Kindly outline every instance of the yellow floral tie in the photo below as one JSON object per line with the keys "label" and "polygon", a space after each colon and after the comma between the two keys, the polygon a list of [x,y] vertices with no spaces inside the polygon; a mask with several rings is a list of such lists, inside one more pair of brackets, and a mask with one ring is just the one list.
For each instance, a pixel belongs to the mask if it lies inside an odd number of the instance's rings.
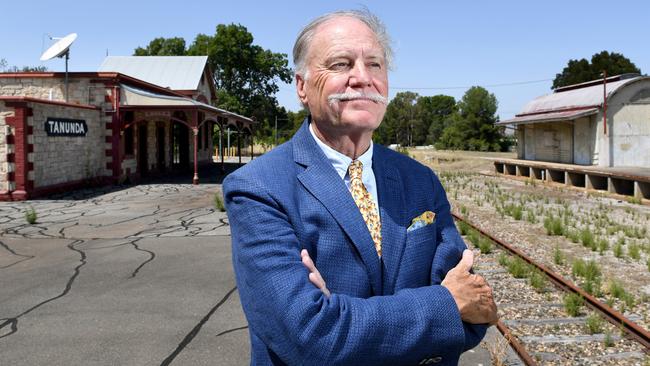
{"label": "yellow floral tie", "polygon": [[381,234],[381,223],[379,218],[378,211],[372,198],[362,181],[362,176],[363,166],[360,160],[354,160],[350,165],[348,170],[350,178],[350,188],[352,196],[361,213],[370,233],[379,257],[381,257],[381,243],[382,239]]}

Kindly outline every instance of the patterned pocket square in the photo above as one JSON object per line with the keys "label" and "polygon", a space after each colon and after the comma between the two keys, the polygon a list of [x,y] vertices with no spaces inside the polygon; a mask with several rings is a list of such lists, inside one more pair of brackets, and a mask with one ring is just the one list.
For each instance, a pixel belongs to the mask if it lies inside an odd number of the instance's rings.
{"label": "patterned pocket square", "polygon": [[414,219],[413,218],[411,225],[408,227],[407,232],[409,232],[433,223],[435,220],[435,213],[431,211],[426,211]]}

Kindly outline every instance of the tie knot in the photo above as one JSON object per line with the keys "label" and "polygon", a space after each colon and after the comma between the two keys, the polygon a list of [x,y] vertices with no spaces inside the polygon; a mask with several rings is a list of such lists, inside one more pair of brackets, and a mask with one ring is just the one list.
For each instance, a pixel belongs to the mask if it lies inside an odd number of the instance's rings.
{"label": "tie knot", "polygon": [[362,176],[363,166],[362,162],[358,160],[355,160],[351,162],[351,163],[348,170],[349,172],[350,178],[351,180],[358,179],[362,180]]}

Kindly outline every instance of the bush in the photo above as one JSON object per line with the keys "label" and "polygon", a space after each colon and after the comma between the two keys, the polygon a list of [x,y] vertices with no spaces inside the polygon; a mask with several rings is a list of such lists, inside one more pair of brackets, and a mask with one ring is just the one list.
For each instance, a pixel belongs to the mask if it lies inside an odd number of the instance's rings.
{"label": "bush", "polygon": [[507,268],[508,272],[512,274],[516,278],[526,278],[530,272],[530,268],[528,264],[518,257],[514,257],[508,261]]}
{"label": "bush", "polygon": [[490,240],[484,237],[479,238],[478,247],[480,251],[480,252],[484,254],[488,254],[492,252],[492,246]]}
{"label": "bush", "polygon": [[633,243],[628,246],[628,253],[629,257],[635,260],[639,260],[640,258],[640,247],[635,243]]}
{"label": "bush", "polygon": [[554,250],[554,263],[558,265],[563,265],[565,261],[564,253],[562,252],[558,246],[556,246]]}
{"label": "bush", "polygon": [[584,300],[579,294],[569,293],[564,298],[564,308],[568,315],[575,317],[579,315],[584,302]]}
{"label": "bush", "polygon": [[30,225],[36,223],[37,218],[37,214],[35,210],[32,206],[28,206],[25,213],[25,218],[26,220]]}
{"label": "bush", "polygon": [[580,239],[583,246],[590,248],[594,247],[595,241],[594,237],[590,229],[586,228],[581,231],[580,235]]}
{"label": "bush", "polygon": [[214,200],[215,208],[220,212],[224,212],[226,211],[220,191],[215,194]]}
{"label": "bush", "polygon": [[542,272],[538,270],[533,270],[530,274],[529,281],[530,285],[538,292],[544,292],[546,288],[547,282],[547,276]]}
{"label": "bush", "polygon": [[613,248],[613,253],[616,258],[621,258],[623,255],[623,248],[619,241]]}
{"label": "bush", "polygon": [[458,227],[460,234],[464,236],[467,235],[470,229],[469,225],[463,221],[458,221]]}
{"label": "bush", "polygon": [[603,330],[603,326],[604,322],[602,318],[597,314],[593,314],[588,317],[586,321],[586,325],[587,331],[591,334],[601,333]]}
{"label": "bush", "polygon": [[547,217],[544,221],[544,228],[546,229],[547,235],[555,236],[562,235],[564,234],[565,230],[564,225],[561,218],[553,218]]}

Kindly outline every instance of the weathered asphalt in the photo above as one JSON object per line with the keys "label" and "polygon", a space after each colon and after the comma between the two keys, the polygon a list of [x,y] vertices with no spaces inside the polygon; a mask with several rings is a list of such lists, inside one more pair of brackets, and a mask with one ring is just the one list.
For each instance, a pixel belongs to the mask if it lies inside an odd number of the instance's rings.
{"label": "weathered asphalt", "polygon": [[[144,184],[136,186],[77,191],[51,198],[22,202],[0,202],[0,365],[245,365],[249,363],[249,342],[245,319],[242,312],[231,266],[230,233],[226,214],[214,209],[214,196],[221,188],[216,178],[209,183],[197,186],[177,182]],[[477,347],[476,352],[466,354],[465,365],[490,364],[485,352]],[[25,219],[25,212],[30,205],[37,211],[37,222],[31,226]]]}

